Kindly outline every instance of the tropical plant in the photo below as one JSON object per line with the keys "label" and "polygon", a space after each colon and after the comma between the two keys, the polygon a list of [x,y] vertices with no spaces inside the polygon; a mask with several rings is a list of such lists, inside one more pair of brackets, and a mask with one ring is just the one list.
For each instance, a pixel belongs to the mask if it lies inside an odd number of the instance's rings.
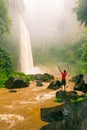
{"label": "tropical plant", "polygon": [[8,14],[8,10],[7,1],[5,0],[0,0],[0,35],[4,33],[9,33],[10,31],[11,20]]}

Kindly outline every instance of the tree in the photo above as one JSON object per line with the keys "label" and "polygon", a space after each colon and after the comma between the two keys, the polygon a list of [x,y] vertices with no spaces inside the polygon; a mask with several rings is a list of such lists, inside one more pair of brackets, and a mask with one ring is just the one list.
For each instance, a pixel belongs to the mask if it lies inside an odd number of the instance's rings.
{"label": "tree", "polygon": [[1,48],[0,49],[0,70],[4,71],[8,76],[12,71],[13,69],[12,60],[8,52],[5,52],[7,51]]}
{"label": "tree", "polygon": [[83,66],[85,70],[86,74],[87,72],[87,43],[84,47],[84,51],[82,56]]}
{"label": "tree", "polygon": [[[83,24],[84,26],[87,27],[87,0],[79,0],[77,1],[77,5],[74,10],[75,10],[77,17],[78,21],[80,21],[81,24]],[[86,43],[85,42],[84,50],[82,55],[82,62],[83,62],[83,66],[85,71],[87,71],[87,40],[86,40]],[[87,38],[86,38],[87,39]]]}
{"label": "tree", "polygon": [[8,10],[7,1],[5,0],[0,0],[0,35],[7,32],[8,34],[10,31],[11,20],[8,14]]}
{"label": "tree", "polygon": [[77,19],[82,23],[80,24],[85,24],[83,25],[87,26],[87,0],[78,0],[77,3],[77,5],[74,9],[75,13],[76,11]]}
{"label": "tree", "polygon": [[8,77],[9,76],[10,76],[13,71],[13,67],[12,60],[8,52],[5,51],[7,50],[5,50],[0,47],[0,88],[5,86],[4,85],[4,84]]}

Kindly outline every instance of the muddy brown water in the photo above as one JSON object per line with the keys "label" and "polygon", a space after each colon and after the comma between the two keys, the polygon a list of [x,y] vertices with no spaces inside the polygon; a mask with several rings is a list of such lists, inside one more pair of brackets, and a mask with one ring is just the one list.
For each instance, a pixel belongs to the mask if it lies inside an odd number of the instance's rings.
{"label": "muddy brown water", "polygon": [[[48,87],[49,83],[43,83],[43,87],[38,87],[36,86],[36,82],[31,82],[29,87],[25,88],[17,89],[16,88],[17,92],[9,92],[9,90],[5,88],[1,88],[0,91],[0,130],[38,130],[47,123],[43,121],[42,122],[40,115],[40,108],[51,107],[59,105],[61,105],[61,104],[54,102],[55,96],[56,91],[54,90],[47,89],[47,85]],[[68,87],[67,90],[68,92]]]}

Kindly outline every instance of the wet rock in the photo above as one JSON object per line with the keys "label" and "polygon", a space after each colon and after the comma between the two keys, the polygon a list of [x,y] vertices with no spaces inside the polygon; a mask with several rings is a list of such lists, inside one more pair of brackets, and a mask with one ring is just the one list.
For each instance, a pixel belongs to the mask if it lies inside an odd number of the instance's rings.
{"label": "wet rock", "polygon": [[81,91],[85,93],[87,92],[87,82],[86,84],[87,80],[87,75],[84,75],[84,76],[80,74],[80,75],[75,76],[74,78],[76,78],[75,83],[74,90],[76,90]]}
{"label": "wet rock", "polygon": [[70,79],[70,81],[74,82],[79,83],[82,78],[83,78],[83,74],[79,74],[75,76]]}
{"label": "wet rock", "polygon": [[5,83],[5,87],[9,89],[19,88],[28,87],[29,84],[22,79],[18,79],[14,77],[11,76]]}
{"label": "wet rock", "polygon": [[65,121],[64,120],[62,121],[57,122],[59,123],[55,122],[54,123],[43,126],[40,130],[66,130],[65,127]]}
{"label": "wet rock", "polygon": [[42,82],[38,81],[36,82],[36,86],[43,86]]}
{"label": "wet rock", "polygon": [[35,79],[41,81],[42,82],[49,81],[55,78],[53,77],[55,76],[45,73],[43,74],[37,74],[35,75]]}
{"label": "wet rock", "polygon": [[44,73],[43,76],[43,81],[47,81],[54,80],[54,76],[47,73]]}
{"label": "wet rock", "polygon": [[[50,124],[45,126],[40,129],[41,130],[87,130],[87,99],[83,100],[79,102],[74,103],[70,103],[60,106],[62,107],[58,106],[51,108],[45,108],[41,109],[41,119],[44,121],[48,121],[48,119],[50,119],[49,122]],[[56,114],[53,115],[55,116],[51,116],[53,113],[56,113],[61,110],[62,116],[62,118],[60,118],[61,120],[57,120],[59,119],[59,117],[58,119]],[[57,115],[61,117],[61,114]],[[56,119],[55,117],[56,116]]]}
{"label": "wet rock", "polygon": [[36,74],[35,76],[36,80],[38,80],[42,81],[43,79],[43,75],[41,74]]}
{"label": "wet rock", "polygon": [[75,100],[79,97],[76,91],[72,91],[68,92],[64,91],[57,91],[56,94],[56,98],[60,98],[62,102],[71,102],[71,100]]}
{"label": "wet rock", "polygon": [[63,118],[63,111],[62,113],[61,108],[63,108],[63,106],[58,107],[57,105],[57,107],[45,108],[41,108],[41,119],[44,121],[49,122],[53,122],[63,120],[64,116]]}
{"label": "wet rock", "polygon": [[66,121],[66,129],[69,130],[87,130],[87,99],[85,100],[84,100],[80,102],[73,104],[73,108],[71,113],[69,115]]}
{"label": "wet rock", "polygon": [[16,90],[13,89],[9,90],[9,92],[13,92],[13,93],[18,91]]}
{"label": "wet rock", "polygon": [[61,86],[61,82],[58,80],[51,82],[49,86],[48,85],[48,89],[51,89],[56,90],[60,88]]}

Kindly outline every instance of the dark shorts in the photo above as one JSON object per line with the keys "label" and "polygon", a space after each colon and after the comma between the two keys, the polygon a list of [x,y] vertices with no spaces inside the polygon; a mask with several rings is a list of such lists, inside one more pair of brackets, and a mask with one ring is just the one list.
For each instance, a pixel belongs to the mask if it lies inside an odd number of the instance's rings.
{"label": "dark shorts", "polygon": [[61,85],[67,86],[66,85],[66,80],[64,79],[61,80]]}

